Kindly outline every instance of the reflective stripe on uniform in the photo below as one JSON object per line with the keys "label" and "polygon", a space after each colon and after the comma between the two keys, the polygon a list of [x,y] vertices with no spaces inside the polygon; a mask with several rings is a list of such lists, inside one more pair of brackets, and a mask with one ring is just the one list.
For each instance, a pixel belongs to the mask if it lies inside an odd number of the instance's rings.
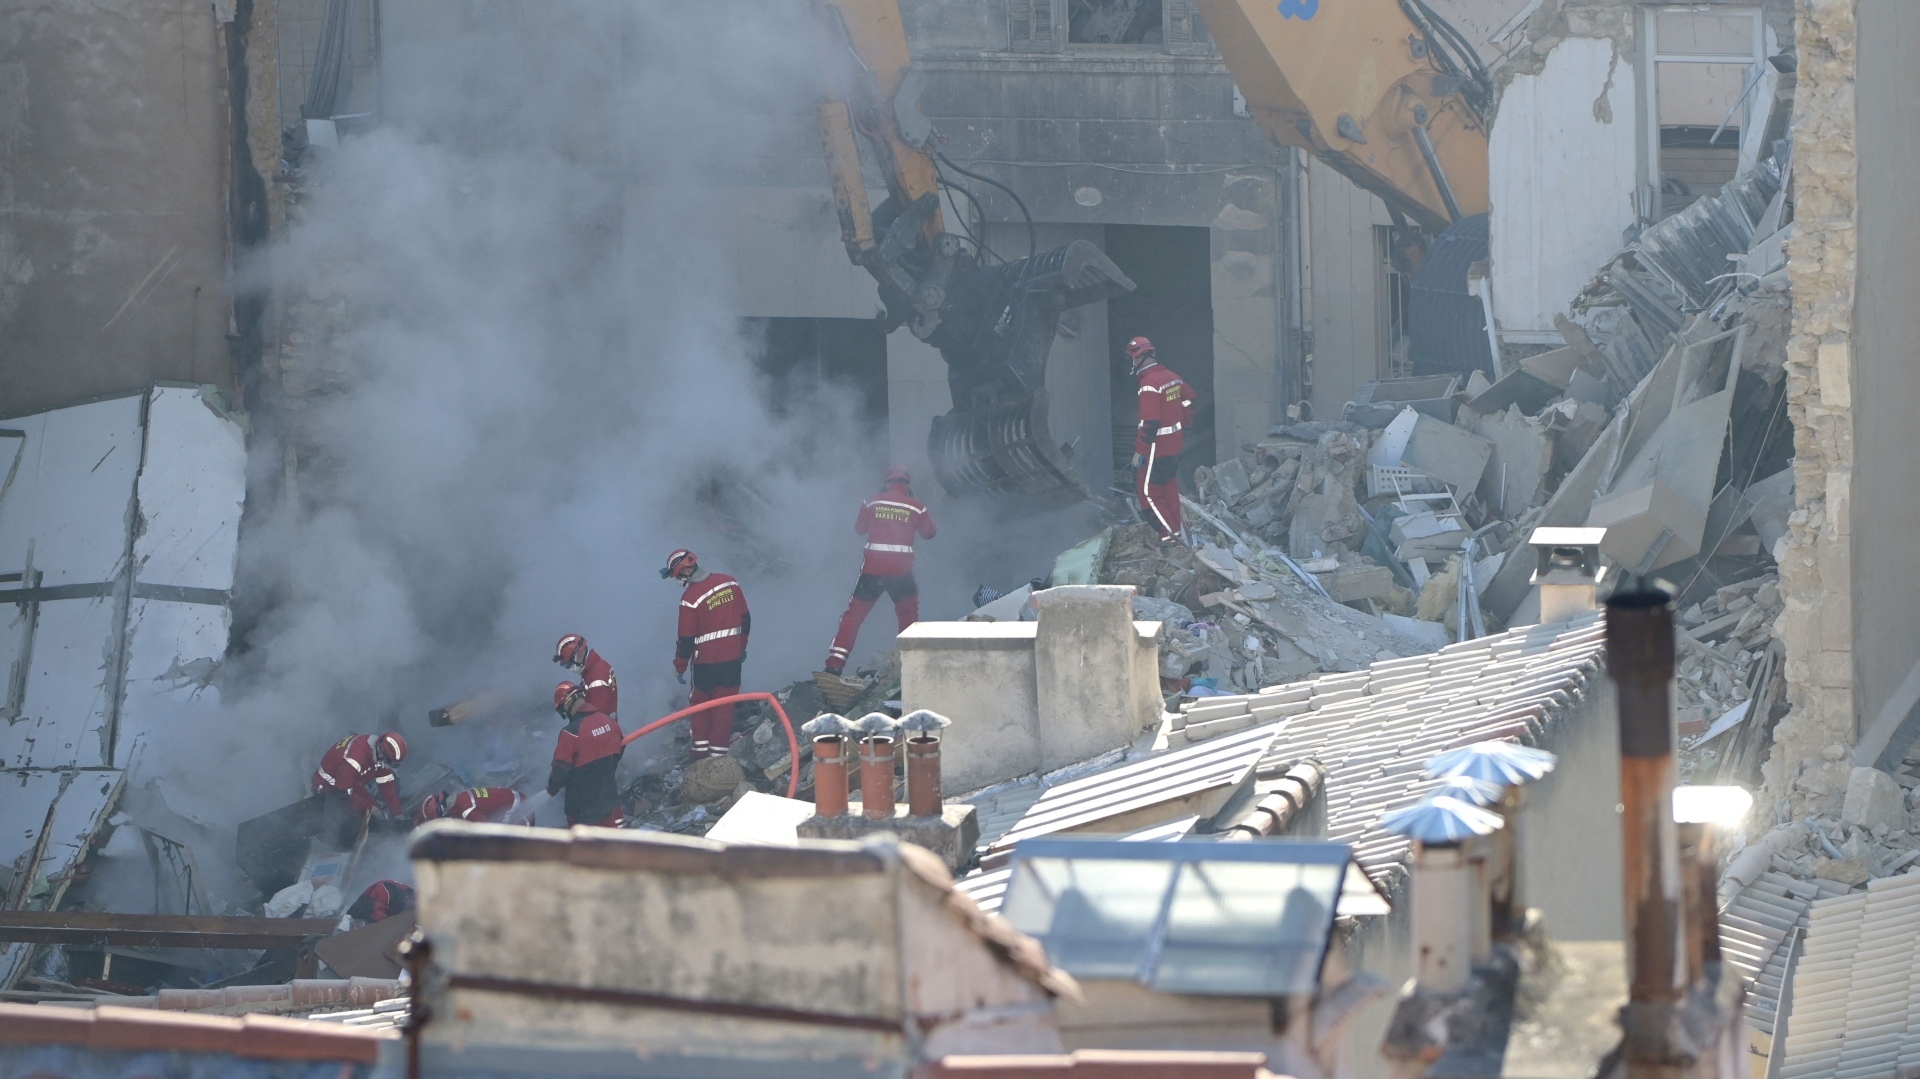
{"label": "reflective stripe on uniform", "polygon": [[384,776],[377,777],[372,781],[375,783],[391,783],[395,781],[395,776],[391,773]]}
{"label": "reflective stripe on uniform", "polygon": [[917,506],[887,500],[875,499],[867,502],[867,507],[878,506],[887,506],[907,510],[911,512],[920,512],[921,508]]}
{"label": "reflective stripe on uniform", "polygon": [[741,634],[741,628],[733,628],[716,631],[698,636],[694,639],[696,645],[723,638]]}
{"label": "reflective stripe on uniform", "polygon": [[683,600],[681,605],[689,607],[696,607],[714,594],[722,590],[733,587],[737,582],[730,581],[723,584],[717,585],[706,592],[690,600]]}
{"label": "reflective stripe on uniform", "polygon": [[913,545],[902,545],[869,543],[865,545],[865,550],[887,553],[913,553],[914,549]]}
{"label": "reflective stripe on uniform", "polygon": [[1141,497],[1147,504],[1160,524],[1162,531],[1169,534],[1173,532],[1164,515],[1154,500],[1150,491],[1152,469],[1158,444],[1149,444],[1146,466],[1141,473]]}
{"label": "reflective stripe on uniform", "polygon": [[1182,429],[1182,424],[1177,423],[1167,427],[1162,427],[1157,430],[1156,437],[1179,433]]}

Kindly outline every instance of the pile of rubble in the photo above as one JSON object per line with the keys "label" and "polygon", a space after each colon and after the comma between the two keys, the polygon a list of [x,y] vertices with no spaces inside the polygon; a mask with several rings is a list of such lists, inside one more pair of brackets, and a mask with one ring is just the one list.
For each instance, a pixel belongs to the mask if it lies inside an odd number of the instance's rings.
{"label": "pile of rubble", "polygon": [[1679,612],[1677,671],[1677,721],[1681,737],[1680,772],[1683,781],[1755,786],[1759,778],[1760,752],[1766,745],[1748,722],[1755,715],[1771,715],[1775,705],[1784,701],[1784,649],[1772,631],[1783,607],[1776,573],[1726,586]]}
{"label": "pile of rubble", "polygon": [[[1896,776],[1872,767],[1853,767],[1839,817],[1816,817],[1780,825],[1734,854],[1728,865],[1722,890],[1738,890],[1770,868],[1803,879],[1824,879],[1852,887],[1877,879],[1904,873],[1920,873],[1920,803],[1916,803],[1914,791],[1920,784],[1915,762],[1908,761]],[[1824,753],[1830,761],[1843,761],[1852,754],[1847,746],[1829,745]]]}
{"label": "pile of rubble", "polygon": [[1116,530],[1098,579],[1140,588],[1143,616],[1163,619],[1163,670],[1184,689],[1246,691],[1323,672],[1356,669],[1386,652],[1409,654],[1538,620],[1528,537],[1540,526],[1605,528],[1609,575],[1653,575],[1675,586],[1686,627],[1681,703],[1689,773],[1705,765],[1724,781],[1755,782],[1776,713],[1785,709],[1780,649],[1771,632],[1781,607],[1775,553],[1794,507],[1784,371],[1789,308],[1783,246],[1792,229],[1785,144],[1712,196],[1645,230],[1599,271],[1558,325],[1566,344],[1543,352],[1507,345],[1497,364],[1466,356],[1458,370],[1369,382],[1336,420],[1287,424],[1196,475],[1188,522],[1201,544],[1191,553],[1157,551],[1143,530]]}

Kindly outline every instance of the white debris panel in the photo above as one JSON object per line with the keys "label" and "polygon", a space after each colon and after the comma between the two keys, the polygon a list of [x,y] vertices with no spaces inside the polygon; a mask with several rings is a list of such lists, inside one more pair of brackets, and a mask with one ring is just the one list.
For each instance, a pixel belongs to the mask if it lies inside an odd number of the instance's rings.
{"label": "white debris panel", "polygon": [[[5,902],[11,907],[54,908],[70,875],[112,807],[143,742],[158,735],[190,696],[208,690],[226,652],[239,523],[245,492],[245,434],[242,425],[199,387],[164,383],[148,390],[0,421],[0,667],[7,674],[0,712],[0,866],[10,870]],[[0,950],[0,987],[11,985],[31,949],[16,945]]]}

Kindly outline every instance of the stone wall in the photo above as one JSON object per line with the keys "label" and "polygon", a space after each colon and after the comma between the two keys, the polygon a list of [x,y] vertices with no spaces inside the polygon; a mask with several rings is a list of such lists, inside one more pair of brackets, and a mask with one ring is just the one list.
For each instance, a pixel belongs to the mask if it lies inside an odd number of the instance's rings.
{"label": "stone wall", "polygon": [[1789,250],[1789,272],[1794,302],[1787,368],[1790,418],[1795,427],[1795,489],[1798,506],[1777,554],[1785,609],[1776,631],[1785,643],[1790,714],[1776,726],[1774,750],[1764,769],[1766,795],[1795,817],[1837,814],[1846,788],[1856,730],[1853,672],[1853,577],[1850,563],[1851,491],[1854,444],[1852,361],[1856,259],[1856,0],[1800,0],[1796,30],[1799,71],[1793,130],[1797,227]]}

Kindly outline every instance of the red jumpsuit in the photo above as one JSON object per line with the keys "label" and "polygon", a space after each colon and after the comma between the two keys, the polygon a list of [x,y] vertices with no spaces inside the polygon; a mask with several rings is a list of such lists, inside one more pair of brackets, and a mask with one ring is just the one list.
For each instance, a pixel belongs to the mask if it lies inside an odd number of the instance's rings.
{"label": "red jumpsuit", "polygon": [[589,648],[581,673],[580,684],[584,691],[586,703],[595,710],[617,719],[617,683],[612,666],[596,651]]}
{"label": "red jumpsuit", "polygon": [[358,734],[341,740],[328,749],[310,784],[314,793],[329,793],[347,798],[355,811],[365,814],[383,805],[389,817],[398,818],[402,816],[395,775],[389,767],[376,758],[372,735]]}
{"label": "red jumpsuit", "polygon": [[1155,360],[1137,371],[1138,423],[1134,449],[1144,460],[1137,472],[1135,482],[1141,508],[1163,538],[1179,537],[1183,528],[1178,486],[1178,457],[1183,447],[1184,429],[1190,423],[1193,406],[1191,392],[1179,375]]}
{"label": "red jumpsuit", "polygon": [[[752,620],[741,584],[727,574],[709,573],[687,585],[679,608],[678,637],[674,666],[677,673],[685,673],[691,664],[693,679],[690,705],[739,693],[741,673]],[[725,704],[690,716],[694,758],[726,755],[730,746],[734,719],[734,704]]]}
{"label": "red jumpsuit", "polygon": [[517,791],[509,787],[481,787],[462,791],[446,802],[444,816],[449,819],[458,819],[484,823],[495,822],[506,816],[521,804],[522,799]]}
{"label": "red jumpsuit", "polygon": [[375,882],[366,889],[347,910],[347,914],[357,920],[372,923],[415,909],[415,893],[413,888],[399,881],[388,879]]}
{"label": "red jumpsuit", "polygon": [[624,735],[617,721],[601,713],[587,710],[573,716],[559,734],[546,788],[549,795],[557,795],[563,788],[566,793],[564,808],[570,824],[616,827],[621,819],[616,771],[624,750]]}
{"label": "red jumpsuit", "polygon": [[917,585],[912,574],[916,538],[933,538],[938,531],[926,506],[911,495],[907,482],[894,481],[863,503],[855,523],[855,532],[865,537],[862,570],[827,657],[825,668],[836,673],[848,662],[861,626],[883,592],[892,599],[900,631],[917,622],[919,605]]}

